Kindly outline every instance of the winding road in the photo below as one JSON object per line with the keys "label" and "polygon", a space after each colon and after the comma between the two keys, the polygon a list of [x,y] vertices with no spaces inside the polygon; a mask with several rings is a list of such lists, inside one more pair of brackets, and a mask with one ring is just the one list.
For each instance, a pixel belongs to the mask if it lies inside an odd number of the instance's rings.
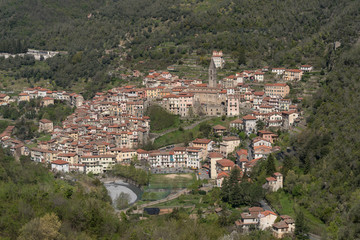
{"label": "winding road", "polygon": [[[177,192],[173,194],[171,194],[165,198],[163,199],[158,200],[147,203],[146,203],[139,205],[133,205],[137,207],[137,209],[144,209],[146,207],[158,204],[172,200],[177,198],[184,194],[188,194],[191,190],[185,189],[182,190]],[[120,210],[117,210],[118,213],[125,212],[131,208],[131,207],[128,208]]]}

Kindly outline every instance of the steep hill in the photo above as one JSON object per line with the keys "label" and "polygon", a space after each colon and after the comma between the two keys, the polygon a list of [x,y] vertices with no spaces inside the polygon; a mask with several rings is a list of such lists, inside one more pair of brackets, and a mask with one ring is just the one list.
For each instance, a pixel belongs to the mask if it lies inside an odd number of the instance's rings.
{"label": "steep hill", "polygon": [[[33,84],[37,80],[41,79],[54,81],[54,85],[63,88],[75,88],[86,85],[89,95],[111,83],[121,84],[118,74],[129,68],[161,68],[174,63],[182,64],[188,58],[193,59],[198,64],[204,63],[213,49],[223,50],[235,62],[227,66],[235,69],[244,64],[248,67],[260,67],[264,65],[281,66],[295,66],[301,63],[312,63],[318,68],[326,67],[329,62],[329,52],[335,41],[341,42],[343,47],[354,42],[359,31],[359,1],[343,0],[298,1],[290,0],[277,1],[273,0],[226,0],[222,1],[204,0],[187,0],[177,1],[173,0],[77,1],[39,1],[6,0],[0,2],[0,51],[11,52],[20,52],[28,47],[41,49],[69,51],[69,55],[50,60],[43,66],[30,67],[15,74],[13,69],[5,74],[15,79],[24,78]],[[146,65],[137,63],[144,60]]]}

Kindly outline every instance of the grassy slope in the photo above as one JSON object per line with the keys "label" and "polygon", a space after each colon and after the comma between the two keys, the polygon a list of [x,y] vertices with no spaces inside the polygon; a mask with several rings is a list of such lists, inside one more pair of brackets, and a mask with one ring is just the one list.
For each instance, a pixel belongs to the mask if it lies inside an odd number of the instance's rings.
{"label": "grassy slope", "polygon": [[192,184],[195,179],[195,178],[194,174],[177,174],[177,176],[173,178],[169,178],[168,176],[170,176],[167,174],[152,174],[150,178],[149,189],[153,189],[164,188],[164,189],[171,188],[169,189],[178,188],[185,188]]}
{"label": "grassy slope", "polygon": [[[168,133],[156,139],[155,138],[154,144],[155,148],[159,148],[165,146],[178,143],[182,143],[186,141],[187,140],[191,140],[193,139],[188,139],[189,134],[193,134],[192,135],[194,139],[198,136],[199,132],[199,129],[200,125],[198,125],[194,127],[194,128],[182,131],[178,130]],[[216,117],[216,118],[209,120],[208,120],[203,123],[207,123],[213,126],[217,125],[219,124],[224,126],[227,127],[229,126],[229,122],[233,120],[233,118],[228,118],[224,121],[222,121],[220,117]]]}
{"label": "grassy slope", "polygon": [[303,207],[300,206],[294,202],[293,198],[288,194],[283,191],[278,192],[267,195],[267,199],[270,203],[273,208],[275,208],[278,213],[282,215],[288,215],[293,217],[294,218],[296,217],[296,213],[295,210],[298,211],[302,211],[309,227],[310,228],[310,232],[315,234],[322,235],[326,230],[326,226],[320,219],[315,216],[309,211]]}

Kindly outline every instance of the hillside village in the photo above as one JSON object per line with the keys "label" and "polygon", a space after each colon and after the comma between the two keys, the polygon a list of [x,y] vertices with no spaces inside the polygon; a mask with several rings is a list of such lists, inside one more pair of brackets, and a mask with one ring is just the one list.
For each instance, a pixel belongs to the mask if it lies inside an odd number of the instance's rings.
{"label": "hillside village", "polygon": [[[298,105],[289,98],[290,88],[288,84],[301,80],[302,74],[313,70],[311,65],[303,65],[298,69],[273,68],[265,67],[261,69],[243,71],[219,80],[217,78],[217,68],[222,68],[225,63],[220,52],[214,51],[208,71],[209,78],[208,83],[198,80],[181,79],[169,72],[151,70],[143,79],[143,88],[132,85],[114,88],[103,92],[99,92],[90,100],[86,100],[79,94],[62,91],[54,91],[40,87],[28,88],[15,97],[10,97],[4,93],[0,95],[1,105],[17,102],[29,101],[33,99],[41,99],[41,106],[45,107],[54,104],[54,101],[63,101],[77,109],[58,126],[46,118],[39,121],[39,132],[51,133],[51,140],[39,142],[36,147],[29,147],[23,142],[12,136],[13,126],[9,126],[0,136],[2,146],[9,149],[18,160],[21,155],[29,155],[32,161],[47,164],[55,171],[101,174],[110,171],[115,164],[129,165],[134,159],[146,162],[151,169],[172,169],[187,168],[207,174],[200,177],[210,180],[213,186],[222,187],[223,180],[229,177],[232,169],[239,168],[241,176],[250,174],[256,164],[281,149],[273,144],[277,141],[278,135],[269,129],[291,129],[299,123],[302,113]],[[212,126],[212,133],[220,138],[219,142],[204,138],[193,139],[188,146],[177,146],[147,151],[141,148],[150,141],[150,118],[145,115],[146,109],[153,105],[158,105],[170,112],[183,118],[191,118],[195,116],[225,116],[233,119],[227,128],[221,125]],[[275,236],[280,238],[286,233],[293,233],[295,221],[288,216],[280,216],[281,221],[274,223],[278,217],[276,213],[258,207],[254,207],[243,213],[235,225],[246,230],[252,225],[257,226],[261,229],[271,227]],[[263,188],[272,193],[283,187],[283,175],[277,172],[272,176],[268,176]],[[249,146],[239,148],[243,140],[235,132],[244,132],[247,136],[254,135]],[[271,71],[276,79],[267,79],[265,74]],[[235,157],[235,161],[228,158],[231,154]],[[257,129],[261,121],[263,128]],[[303,99],[298,98],[297,103]]]}

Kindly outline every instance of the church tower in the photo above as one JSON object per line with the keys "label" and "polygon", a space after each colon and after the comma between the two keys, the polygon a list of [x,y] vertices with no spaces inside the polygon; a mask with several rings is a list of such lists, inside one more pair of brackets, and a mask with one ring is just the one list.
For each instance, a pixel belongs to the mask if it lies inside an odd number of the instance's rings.
{"label": "church tower", "polygon": [[208,86],[214,88],[217,86],[216,73],[216,68],[213,58],[211,58],[211,60],[209,68],[209,82]]}

